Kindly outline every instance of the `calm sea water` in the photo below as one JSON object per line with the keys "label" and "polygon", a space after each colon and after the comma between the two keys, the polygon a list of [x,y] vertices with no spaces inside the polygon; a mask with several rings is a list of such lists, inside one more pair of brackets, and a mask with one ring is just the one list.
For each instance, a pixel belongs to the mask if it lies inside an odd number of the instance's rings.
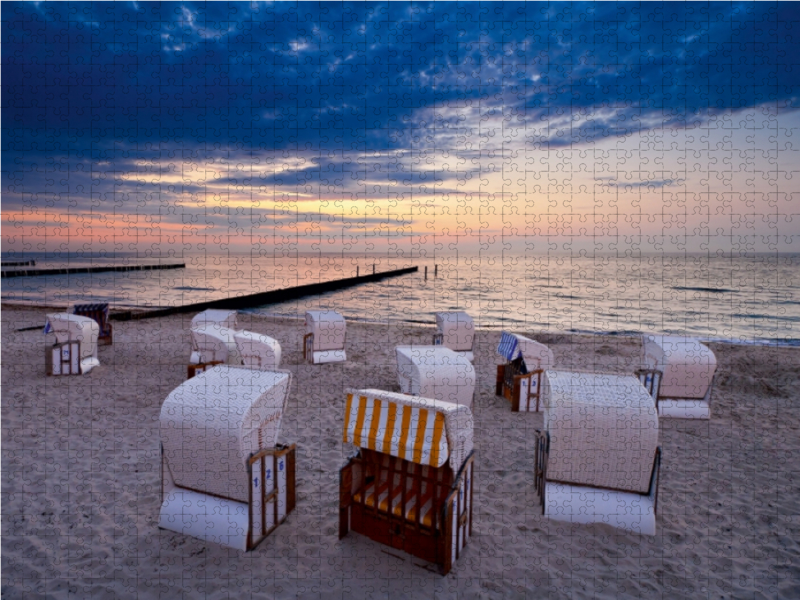
{"label": "calm sea water", "polygon": [[5,256],[4,260],[37,259],[37,268],[115,264],[147,264],[186,262],[186,268],[178,270],[11,278],[2,280],[2,301],[57,305],[77,300],[109,301],[113,306],[142,308],[180,305],[347,277],[367,273],[417,265],[419,273],[295,301],[252,309],[271,314],[300,316],[309,308],[335,308],[348,318],[382,322],[389,320],[432,323],[436,311],[459,309],[469,311],[481,328],[565,332],[619,333],[648,332],[686,334],[709,340],[800,345],[800,255],[725,257],[701,255],[654,255],[637,257],[532,255],[480,256],[467,255],[440,257],[403,258],[380,256],[305,255],[285,257],[234,255],[191,255],[166,259],[144,259],[121,255],[111,257],[47,256]]}

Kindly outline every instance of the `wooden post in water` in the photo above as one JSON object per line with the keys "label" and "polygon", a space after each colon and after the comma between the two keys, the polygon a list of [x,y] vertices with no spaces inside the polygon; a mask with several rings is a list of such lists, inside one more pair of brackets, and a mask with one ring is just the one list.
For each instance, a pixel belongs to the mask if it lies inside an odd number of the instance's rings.
{"label": "wooden post in water", "polygon": [[435,278],[438,277],[438,265],[435,264],[434,267],[434,276]]}
{"label": "wooden post in water", "polygon": [[357,270],[356,277],[360,276],[359,275],[359,268],[357,265]]}
{"label": "wooden post in water", "polygon": [[373,263],[373,267],[372,271],[374,275],[376,271],[375,263]]}
{"label": "wooden post in water", "polygon": [[429,267],[425,266],[424,277],[426,281],[428,277],[428,268]]}

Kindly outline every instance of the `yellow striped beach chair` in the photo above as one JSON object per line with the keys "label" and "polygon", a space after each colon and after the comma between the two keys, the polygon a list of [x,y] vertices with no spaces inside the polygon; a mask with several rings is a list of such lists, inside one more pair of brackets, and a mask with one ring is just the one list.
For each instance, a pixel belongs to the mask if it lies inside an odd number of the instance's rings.
{"label": "yellow striped beach chair", "polygon": [[441,573],[446,575],[462,553],[472,533],[472,498],[474,462],[472,413],[468,407],[440,401],[371,389],[347,391],[343,440],[354,451],[354,455],[340,472],[340,539],[352,530],[384,544],[438,565]]}

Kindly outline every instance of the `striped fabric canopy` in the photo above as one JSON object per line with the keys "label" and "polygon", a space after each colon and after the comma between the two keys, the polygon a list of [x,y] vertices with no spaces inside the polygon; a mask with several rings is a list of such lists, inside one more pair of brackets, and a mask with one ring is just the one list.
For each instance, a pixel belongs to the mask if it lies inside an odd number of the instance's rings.
{"label": "striped fabric canopy", "polygon": [[497,349],[497,352],[509,361],[513,361],[521,355],[517,337],[506,332],[502,332],[501,339]]}
{"label": "striped fabric canopy", "polygon": [[348,390],[346,402],[343,442],[401,458],[418,464],[439,467],[449,460],[455,472],[472,449],[472,415],[468,407],[430,399],[374,390]]}

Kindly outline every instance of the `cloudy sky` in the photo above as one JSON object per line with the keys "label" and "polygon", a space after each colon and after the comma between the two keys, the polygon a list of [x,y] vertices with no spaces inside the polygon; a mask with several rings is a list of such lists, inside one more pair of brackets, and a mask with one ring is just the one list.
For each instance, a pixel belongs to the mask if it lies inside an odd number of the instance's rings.
{"label": "cloudy sky", "polygon": [[374,3],[24,3],[2,2],[2,250],[232,251],[425,252],[548,252],[553,251],[800,250],[800,5],[792,3]]}

